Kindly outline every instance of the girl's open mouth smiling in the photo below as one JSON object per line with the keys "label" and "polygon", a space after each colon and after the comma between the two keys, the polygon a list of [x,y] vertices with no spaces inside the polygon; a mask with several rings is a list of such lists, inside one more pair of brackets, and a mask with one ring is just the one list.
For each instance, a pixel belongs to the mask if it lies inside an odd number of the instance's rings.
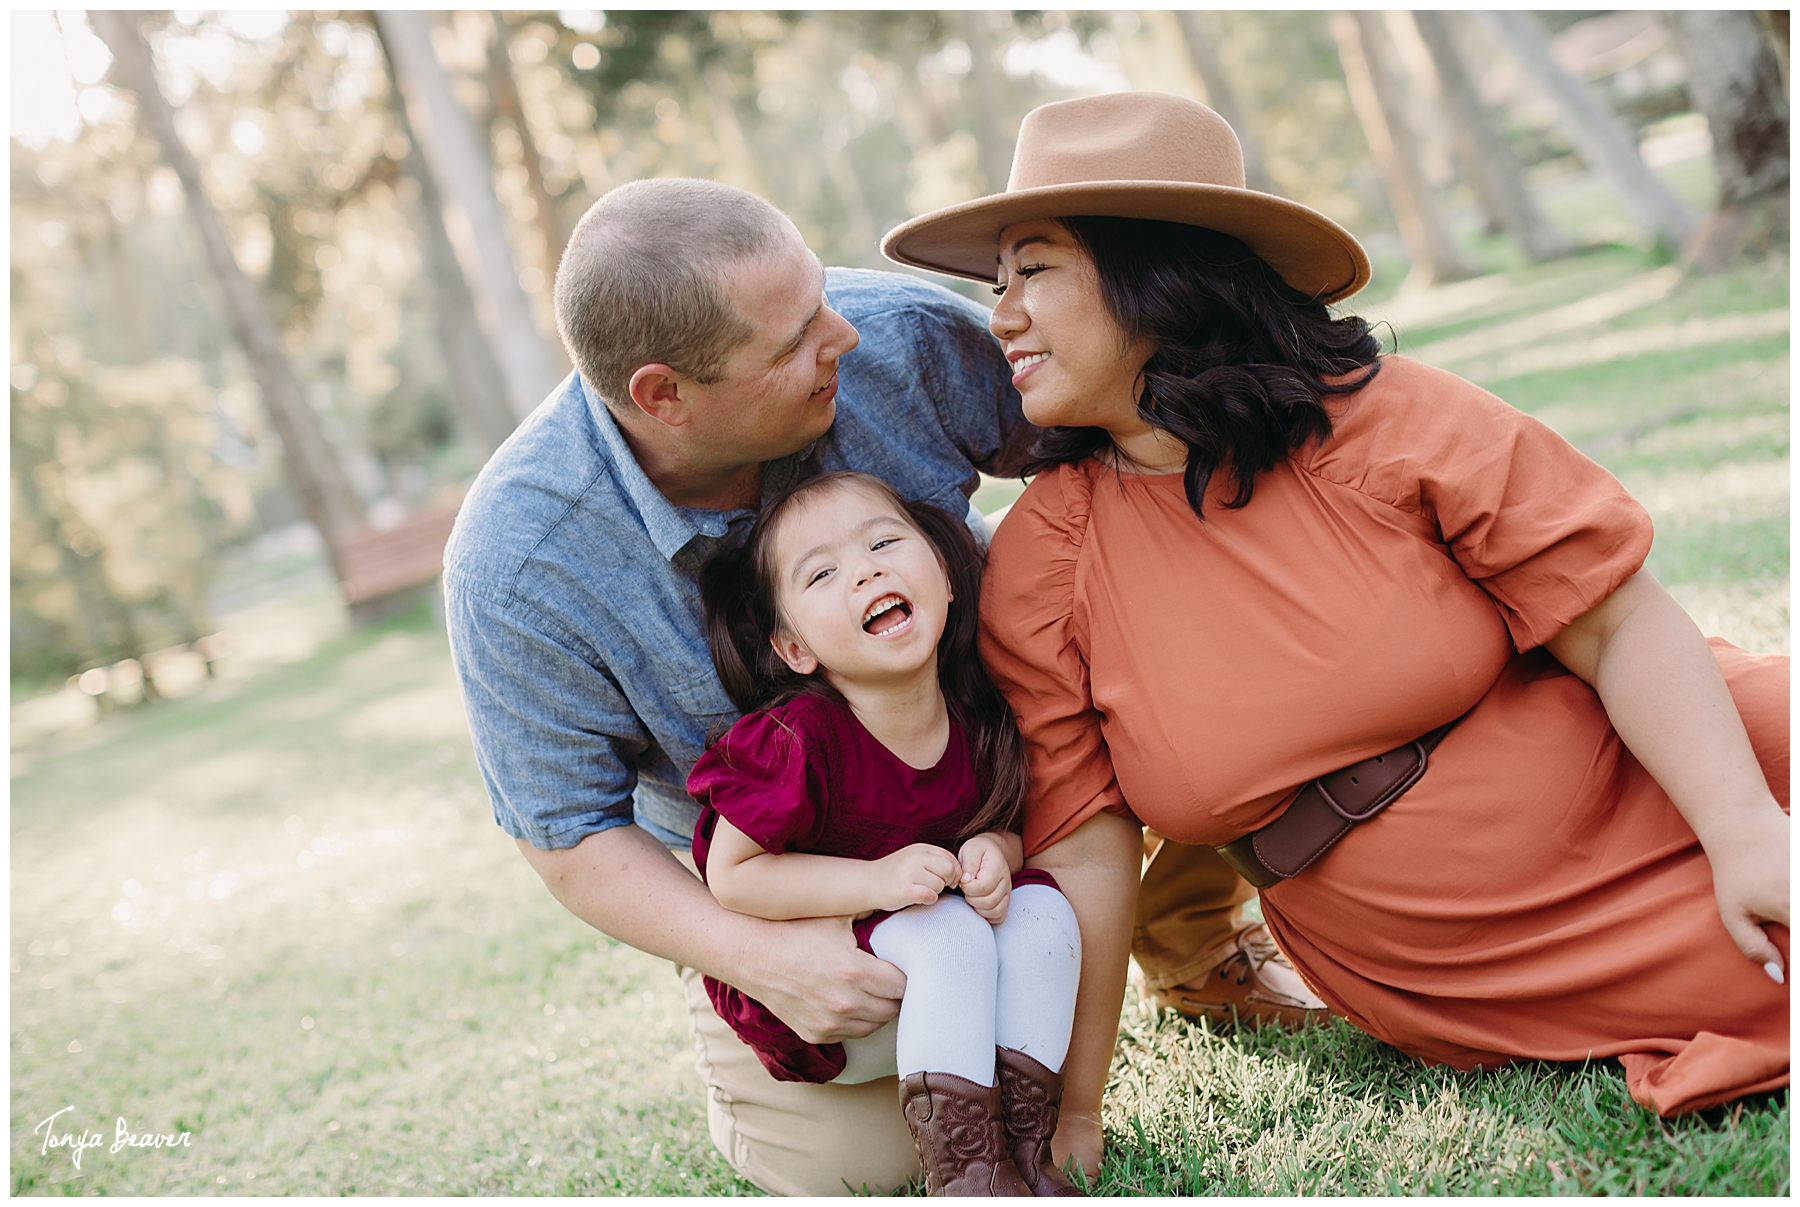
{"label": "girl's open mouth smiling", "polygon": [[879,598],[865,610],[862,620],[862,629],[871,635],[880,637],[892,635],[910,625],[913,613],[912,605],[900,595],[890,593]]}

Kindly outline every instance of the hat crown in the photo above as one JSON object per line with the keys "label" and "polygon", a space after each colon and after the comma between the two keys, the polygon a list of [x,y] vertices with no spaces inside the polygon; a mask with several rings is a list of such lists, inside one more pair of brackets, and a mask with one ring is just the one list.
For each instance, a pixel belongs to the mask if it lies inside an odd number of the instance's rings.
{"label": "hat crown", "polygon": [[1115,181],[1163,181],[1245,188],[1245,176],[1240,142],[1226,121],[1206,106],[1177,96],[1151,92],[1119,92],[1047,104],[1029,112],[1021,123],[1007,193],[1048,186]]}

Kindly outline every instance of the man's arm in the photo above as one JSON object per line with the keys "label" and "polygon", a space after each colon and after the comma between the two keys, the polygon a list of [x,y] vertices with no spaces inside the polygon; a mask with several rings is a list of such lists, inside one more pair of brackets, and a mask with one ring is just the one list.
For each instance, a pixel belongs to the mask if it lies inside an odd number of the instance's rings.
{"label": "man's arm", "polygon": [[480,764],[498,818],[559,902],[596,929],[648,953],[683,963],[737,987],[762,1002],[813,1043],[865,1034],[896,1014],[905,979],[897,969],[856,948],[847,920],[769,922],[730,913],[656,838],[631,822],[636,759],[651,739],[617,685],[585,656],[540,628],[530,615],[449,578],[446,590],[447,627]]}
{"label": "man's arm", "polygon": [[639,950],[684,964],[734,986],[760,1001],[809,1042],[822,1043],[867,1035],[896,1015],[906,982],[903,973],[857,948],[847,917],[772,922],[728,911],[660,842],[633,824],[602,831],[565,850],[541,851],[520,839],[521,851],[559,902],[594,928]]}

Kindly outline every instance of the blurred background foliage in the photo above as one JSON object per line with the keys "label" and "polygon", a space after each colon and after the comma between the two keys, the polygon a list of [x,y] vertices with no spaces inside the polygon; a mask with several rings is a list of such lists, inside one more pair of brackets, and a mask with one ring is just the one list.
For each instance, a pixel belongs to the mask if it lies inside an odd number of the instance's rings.
{"label": "blurred background foliage", "polygon": [[[81,12],[12,14],[12,668],[15,700],[80,671],[195,639],[215,626],[210,597],[224,567],[307,518],[286,474],[253,367],[235,340],[172,171]],[[1128,86],[1210,99],[1175,13],[1130,11],[826,12],[557,11],[433,13],[431,47],[484,150],[518,277],[544,341],[555,345],[549,292],[562,242],[591,201],[625,180],[667,175],[709,176],[761,193],[790,215],[826,262],[879,268],[878,237],[907,216],[1002,188],[1019,118],[1042,102]],[[132,15],[242,272],[256,284],[319,429],[375,529],[456,497],[491,447],[471,431],[439,316],[453,303],[432,267],[427,177],[377,23],[369,14],[331,11],[214,13],[179,11]],[[1195,14],[1274,188],[1350,226],[1377,254],[1377,292],[1396,288],[1408,264],[1326,13],[1263,11]],[[1684,63],[1665,22],[1650,14],[1542,13],[1560,54],[1642,136],[1694,134]],[[1457,34],[1486,104],[1533,183],[1581,171],[1553,110],[1475,25]],[[1405,14],[1388,15],[1422,124],[1416,153],[1445,207],[1482,229]],[[1573,233],[1585,240],[1648,238],[1616,222]],[[445,208],[451,242],[466,237]]]}

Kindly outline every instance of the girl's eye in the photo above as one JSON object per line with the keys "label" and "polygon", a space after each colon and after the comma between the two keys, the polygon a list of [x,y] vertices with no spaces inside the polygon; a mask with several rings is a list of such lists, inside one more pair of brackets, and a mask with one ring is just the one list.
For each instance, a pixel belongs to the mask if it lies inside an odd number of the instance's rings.
{"label": "girl's eye", "polygon": [[881,549],[893,543],[899,539],[898,537],[880,538],[870,546],[872,551]]}
{"label": "girl's eye", "polygon": [[832,571],[832,567],[822,567],[813,573],[807,581],[807,586],[813,585],[829,575]]}

